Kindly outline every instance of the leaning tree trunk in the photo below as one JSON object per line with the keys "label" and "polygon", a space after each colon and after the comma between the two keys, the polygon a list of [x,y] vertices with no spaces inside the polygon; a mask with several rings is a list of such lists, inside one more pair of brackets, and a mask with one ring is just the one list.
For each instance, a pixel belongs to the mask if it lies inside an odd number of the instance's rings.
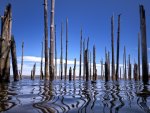
{"label": "leaning tree trunk", "polygon": [[82,30],[81,28],[81,32],[80,45],[80,58],[79,71],[79,80],[81,80],[81,68],[82,56]]}
{"label": "leaning tree trunk", "polygon": [[65,79],[66,81],[67,73],[67,66],[68,54],[68,17],[66,20],[66,53],[65,66]]}
{"label": "leaning tree trunk", "polygon": [[11,36],[12,20],[12,15],[11,6],[12,5],[8,4],[5,10],[4,15],[5,16],[1,17],[1,40],[0,44],[1,42],[0,47],[1,45],[0,50],[0,80],[5,82],[9,82],[10,80],[10,44]]}
{"label": "leaning tree trunk", "polygon": [[48,47],[48,17],[47,6],[48,8],[47,4],[47,0],[44,0],[44,32],[45,42],[44,46],[45,44],[45,79],[48,80],[49,80],[48,69],[48,63],[49,65],[48,60],[48,50],[49,52]]}
{"label": "leaning tree trunk", "polygon": [[57,39],[56,34],[56,24],[55,26],[55,80],[57,77],[57,42],[56,37]]}
{"label": "leaning tree trunk", "polygon": [[112,80],[115,80],[115,67],[114,54],[114,14],[111,18],[111,40],[112,54]]}
{"label": "leaning tree trunk", "polygon": [[138,33],[138,78],[140,81],[140,33]]}
{"label": "leaning tree trunk", "polygon": [[119,56],[120,42],[120,16],[122,15],[118,15],[118,27],[117,40],[117,60],[116,58],[117,62],[116,66],[117,64],[116,69],[116,77],[115,75],[116,80],[118,80],[118,76],[119,64]]}
{"label": "leaning tree trunk", "polygon": [[146,31],[146,23],[145,10],[143,5],[138,6],[140,7],[140,24],[141,34],[141,38],[142,52],[142,79],[145,84],[147,84],[149,79],[148,76],[148,62],[147,55],[148,57],[147,52],[147,46]]}
{"label": "leaning tree trunk", "polygon": [[40,75],[40,79],[43,79],[43,40],[41,44],[42,44],[42,45],[41,58],[41,64]]}
{"label": "leaning tree trunk", "polygon": [[55,0],[51,0],[51,20],[50,24],[51,22],[50,29],[50,70],[49,68],[50,76],[50,80],[54,80],[54,33],[55,35],[54,30],[55,32],[54,27],[54,13],[55,9],[54,11],[55,5]]}
{"label": "leaning tree trunk", "polygon": [[11,51],[12,59],[12,63],[13,73],[14,81],[18,81],[19,80],[18,71],[17,59],[16,50],[16,44],[13,36],[12,35],[11,46]]}
{"label": "leaning tree trunk", "polygon": [[60,64],[60,71],[61,69],[60,73],[61,79],[62,81],[63,71],[63,44],[62,40],[63,34],[63,23],[61,23],[61,51]]}

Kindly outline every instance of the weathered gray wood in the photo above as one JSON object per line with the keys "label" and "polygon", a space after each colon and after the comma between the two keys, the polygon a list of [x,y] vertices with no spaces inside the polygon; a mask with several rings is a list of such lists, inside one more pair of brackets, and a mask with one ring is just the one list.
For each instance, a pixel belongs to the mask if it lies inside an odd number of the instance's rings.
{"label": "weathered gray wood", "polygon": [[63,71],[63,41],[62,43],[63,39],[62,40],[63,36],[63,23],[61,23],[61,40],[60,38],[61,42],[61,49],[60,62],[60,71],[61,69],[60,73],[61,79],[62,81]]}
{"label": "weathered gray wood", "polygon": [[47,65],[49,65],[48,60],[48,51],[49,53],[48,46],[48,14],[47,9],[48,11],[48,7],[47,4],[48,6],[47,1],[48,0],[44,0],[44,32],[45,42],[44,46],[45,44],[45,73],[44,71],[45,75],[45,80],[49,80],[49,72],[48,74],[49,70],[49,66]]}
{"label": "weathered gray wood", "polygon": [[85,78],[85,61],[84,57],[86,56],[84,56],[85,48],[85,40],[84,38],[83,45],[83,81]]}
{"label": "weathered gray wood", "polygon": [[8,4],[6,7],[4,14],[3,18],[2,16],[1,19],[1,34],[0,47],[1,45],[0,50],[0,81],[7,82],[11,81],[10,80],[10,52],[11,40],[11,36],[12,20],[12,15],[11,4]]}
{"label": "weathered gray wood", "polygon": [[134,75],[134,80],[137,81],[138,79],[138,75],[137,77],[138,73],[138,66],[135,62],[134,67],[133,73]]}
{"label": "weathered gray wood", "polygon": [[65,65],[66,63],[65,68],[65,79],[66,81],[67,73],[67,66],[68,54],[68,17],[66,20],[66,52]]}
{"label": "weathered gray wood", "polygon": [[75,80],[76,76],[76,58],[75,57],[74,62],[73,75],[73,80]]}
{"label": "weathered gray wood", "polygon": [[140,80],[140,33],[138,33],[138,80]]}
{"label": "weathered gray wood", "polygon": [[12,36],[11,41],[11,51],[12,59],[12,63],[13,73],[14,81],[18,81],[19,80],[18,69],[17,61],[16,48],[16,44],[14,38],[14,36]]}
{"label": "weathered gray wood", "polygon": [[112,69],[111,67],[112,71],[112,80],[116,80],[115,77],[115,67],[114,54],[114,14],[111,18],[111,42],[112,56]]}
{"label": "weathered gray wood", "polygon": [[131,71],[132,73],[131,69],[132,69],[130,61],[130,54],[128,57],[128,79],[131,80]]}
{"label": "weathered gray wood", "polygon": [[96,78],[96,49],[94,44],[93,49],[93,80],[96,80],[97,76]]}
{"label": "weathered gray wood", "polygon": [[57,79],[57,42],[56,29],[56,24],[55,26],[55,79]]}
{"label": "weathered gray wood", "polygon": [[101,79],[103,79],[103,58],[101,61]]}
{"label": "weathered gray wood", "polygon": [[88,62],[88,50],[86,49],[84,53],[85,59],[85,68],[86,72],[85,70],[86,74],[86,81],[90,80],[89,79],[89,75]]}
{"label": "weathered gray wood", "polygon": [[23,62],[24,52],[24,42],[22,42],[22,51],[21,64],[21,68],[20,79],[22,79],[23,66]]}
{"label": "weathered gray wood", "polygon": [[81,69],[82,57],[82,28],[81,31],[80,36],[81,34],[80,41],[80,58],[79,71],[79,80],[81,80]]}
{"label": "weathered gray wood", "polygon": [[43,40],[41,44],[42,44],[42,46],[41,57],[41,61],[40,74],[40,79],[43,79]]}
{"label": "weathered gray wood", "polygon": [[36,62],[33,67],[33,71],[32,80],[36,79],[35,78],[36,66]]}
{"label": "weathered gray wood", "polygon": [[50,75],[50,79],[51,81],[54,80],[54,47],[55,49],[54,43],[54,39],[55,31],[54,24],[55,26],[54,21],[55,6],[55,0],[51,0],[51,14],[50,18],[51,16],[50,23],[50,67],[49,71]]}
{"label": "weathered gray wood", "polygon": [[123,58],[123,62],[124,66],[123,64],[124,70],[123,75],[124,73],[124,79],[127,80],[126,69],[126,47],[124,45],[124,53]]}
{"label": "weathered gray wood", "polygon": [[69,81],[73,80],[72,79],[72,70],[70,66],[69,73]]}
{"label": "weathered gray wood", "polygon": [[120,16],[122,15],[118,15],[118,26],[117,39],[117,56],[116,63],[117,61],[116,66],[116,75],[115,76],[116,80],[118,80],[118,76],[119,64],[119,56],[120,42]]}
{"label": "weathered gray wood", "polygon": [[145,10],[143,5],[141,5],[139,6],[140,10],[140,22],[141,36],[141,40],[142,54],[142,79],[145,84],[147,84],[149,80],[148,75],[148,62],[147,55],[148,57],[147,52],[147,45],[146,30],[146,21]]}

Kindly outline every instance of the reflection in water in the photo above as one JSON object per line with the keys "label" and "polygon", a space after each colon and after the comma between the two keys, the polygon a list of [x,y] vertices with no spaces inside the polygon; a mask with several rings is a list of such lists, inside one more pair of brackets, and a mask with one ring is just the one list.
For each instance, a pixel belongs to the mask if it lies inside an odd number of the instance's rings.
{"label": "reflection in water", "polygon": [[116,82],[110,81],[111,82],[98,81],[94,83],[90,82],[92,81],[87,82],[83,81],[62,81],[56,80],[51,83],[48,81],[43,81],[37,80],[31,81],[27,79],[18,82],[14,82],[7,84],[0,84],[0,112],[17,113],[18,111],[22,111],[30,113],[36,112],[39,113],[135,113],[133,112],[140,113],[150,113],[150,97],[147,95],[137,95],[138,92],[144,90],[149,90],[149,84],[144,87],[142,83],[137,81],[120,81]]}

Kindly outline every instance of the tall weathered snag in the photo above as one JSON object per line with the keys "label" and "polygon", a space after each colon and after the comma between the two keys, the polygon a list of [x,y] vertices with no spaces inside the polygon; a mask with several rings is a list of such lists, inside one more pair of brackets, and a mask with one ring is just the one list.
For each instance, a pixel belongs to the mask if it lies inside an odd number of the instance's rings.
{"label": "tall weathered snag", "polygon": [[41,67],[40,72],[40,79],[43,79],[43,41],[40,43],[42,44],[41,57],[41,66],[40,69]]}
{"label": "tall weathered snag", "polygon": [[68,17],[66,20],[66,52],[65,65],[65,79],[66,81],[67,73],[67,66],[68,54]]}
{"label": "tall weathered snag", "polygon": [[138,33],[138,78],[140,81],[140,33]]}
{"label": "tall weathered snag", "polygon": [[73,80],[75,80],[76,76],[76,58],[75,57],[74,62],[73,75]]}
{"label": "tall weathered snag", "polygon": [[55,0],[51,0],[51,17],[50,21],[51,19],[50,26],[50,70],[49,68],[50,76],[50,80],[54,80],[54,34],[55,36],[54,30],[55,32],[54,23],[54,13],[55,9],[54,11],[55,7]]}
{"label": "tall weathered snag", "polygon": [[132,73],[131,69],[132,69],[130,61],[130,54],[128,57],[128,79],[131,80],[131,71]]}
{"label": "tall weathered snag", "polygon": [[124,79],[126,80],[127,79],[126,70],[126,49],[124,45],[124,49],[123,60],[123,66],[124,70],[123,75],[124,73]]}
{"label": "tall weathered snag", "polygon": [[9,82],[10,80],[9,81],[10,75],[10,50],[11,42],[10,44],[11,36],[12,20],[12,15],[11,4],[8,4],[6,7],[4,14],[3,18],[2,16],[1,19],[1,36],[0,47],[1,45],[0,50],[0,80],[5,82]]}
{"label": "tall weathered snag", "polygon": [[146,31],[146,21],[145,10],[143,5],[141,5],[139,6],[140,12],[140,22],[141,36],[141,40],[142,54],[142,79],[144,83],[147,83],[149,79],[148,76],[148,62],[147,55],[148,57],[147,52],[147,46]]}
{"label": "tall weathered snag", "polygon": [[45,73],[45,79],[48,80],[49,80],[48,69],[49,66],[47,65],[49,64],[48,61],[48,15],[47,8],[48,10],[47,6],[48,8],[47,4],[47,0],[44,0],[44,31],[45,45],[44,43],[45,47],[45,51],[44,49],[45,53],[45,70],[44,75]]}
{"label": "tall weathered snag", "polygon": [[22,79],[23,66],[23,62],[24,52],[24,42],[22,42],[22,52],[21,65],[21,70],[20,75],[20,79]]}
{"label": "tall weathered snag", "polygon": [[96,49],[94,44],[93,49],[93,80],[96,80]]}
{"label": "tall weathered snag", "polygon": [[60,38],[61,42],[61,49],[60,62],[60,73],[61,79],[62,81],[63,71],[63,44],[62,40],[63,34],[63,23],[61,23],[61,40]]}
{"label": "tall weathered snag", "polygon": [[111,42],[112,56],[112,63],[111,67],[113,68],[111,68],[112,72],[112,80],[115,80],[115,67],[114,54],[114,14],[111,18]]}
{"label": "tall weathered snag", "polygon": [[116,67],[116,77],[115,75],[116,80],[118,80],[118,76],[119,64],[119,56],[120,42],[120,16],[122,15],[118,15],[118,25],[117,38],[117,57],[116,62],[117,60]]}
{"label": "tall weathered snag", "polygon": [[57,41],[56,38],[57,40],[56,33],[56,24],[55,26],[55,80],[57,77]]}
{"label": "tall weathered snag", "polygon": [[16,50],[16,44],[14,38],[14,36],[12,36],[11,41],[11,51],[12,59],[12,63],[13,73],[14,81],[18,81],[19,80],[18,71],[17,59]]}
{"label": "tall weathered snag", "polygon": [[86,71],[85,70],[86,74],[86,81],[90,80],[89,79],[89,75],[88,62],[88,50],[86,49],[84,53],[85,58],[84,56],[85,60],[85,69]]}
{"label": "tall weathered snag", "polygon": [[82,57],[82,30],[81,28],[81,32],[80,36],[81,34],[80,41],[80,58],[79,71],[79,80],[81,80],[81,69]]}
{"label": "tall weathered snag", "polygon": [[85,50],[85,40],[84,38],[83,45],[83,81],[85,77],[85,61],[84,56],[85,58],[84,54]]}
{"label": "tall weathered snag", "polygon": [[69,81],[73,80],[72,79],[72,70],[70,66],[69,73]]}

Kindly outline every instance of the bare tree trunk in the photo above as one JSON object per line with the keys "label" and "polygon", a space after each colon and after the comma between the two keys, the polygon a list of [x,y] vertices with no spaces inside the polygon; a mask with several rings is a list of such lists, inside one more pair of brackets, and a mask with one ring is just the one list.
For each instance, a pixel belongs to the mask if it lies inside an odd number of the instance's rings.
{"label": "bare tree trunk", "polygon": [[124,52],[123,61],[125,66],[124,67],[124,74],[123,72],[124,76],[124,79],[127,80],[126,69],[126,49],[124,45]]}
{"label": "bare tree trunk", "polygon": [[65,79],[66,81],[67,71],[67,66],[68,54],[68,17],[66,20],[66,53],[65,66]]}
{"label": "bare tree trunk", "polygon": [[61,23],[61,55],[60,60],[61,72],[61,79],[62,81],[63,71],[63,44],[62,40],[63,34],[63,23]]}
{"label": "bare tree trunk", "polygon": [[116,80],[118,80],[118,76],[119,64],[119,56],[120,42],[120,16],[122,15],[118,15],[118,27],[117,40],[117,62],[116,66],[117,64],[116,69],[116,78],[115,76]]}
{"label": "bare tree trunk", "polygon": [[57,43],[56,30],[56,24],[55,26],[55,79],[57,79]]}
{"label": "bare tree trunk", "polygon": [[33,67],[33,76],[32,80],[36,79],[35,78],[36,66],[36,62]]}
{"label": "bare tree trunk", "polygon": [[80,58],[79,71],[79,80],[81,80],[81,69],[82,57],[82,30],[81,28],[81,32],[80,45]]}
{"label": "bare tree trunk", "polygon": [[91,72],[91,51],[90,54],[90,81],[91,79],[91,75],[92,77]]}
{"label": "bare tree trunk", "polygon": [[140,33],[138,33],[138,78],[140,81]]}
{"label": "bare tree trunk", "polygon": [[128,57],[128,79],[131,80],[131,73],[132,71],[131,70],[132,66],[131,68],[130,58],[130,54]]}
{"label": "bare tree trunk", "polygon": [[70,66],[69,73],[69,81],[73,80],[72,79],[72,70]]}
{"label": "bare tree trunk", "polygon": [[138,6],[140,7],[140,24],[141,34],[141,38],[142,52],[142,79],[145,85],[146,84],[147,84],[149,79],[148,76],[148,62],[147,55],[148,57],[147,52],[147,46],[146,31],[146,23],[145,10],[143,5]]}
{"label": "bare tree trunk", "polygon": [[42,40],[42,45],[41,58],[41,64],[40,75],[40,79],[43,79],[43,42]]}
{"label": "bare tree trunk", "polygon": [[121,73],[122,75],[121,70],[121,66],[120,69],[120,81],[121,79]]}
{"label": "bare tree trunk", "polygon": [[95,62],[96,58],[96,49],[94,44],[93,49],[93,78],[94,82],[96,79],[96,60]]}
{"label": "bare tree trunk", "polygon": [[24,42],[22,42],[22,53],[21,66],[21,70],[20,75],[20,79],[22,79],[22,75],[23,67],[23,63],[24,51]]}
{"label": "bare tree trunk", "polygon": [[110,52],[108,50],[108,56],[107,61],[108,59],[107,63],[108,61],[108,80],[110,80]]}
{"label": "bare tree trunk", "polygon": [[135,62],[134,67],[133,73],[134,75],[134,80],[137,81],[138,79],[137,75],[138,71],[138,66]]}
{"label": "bare tree trunk", "polygon": [[74,59],[74,63],[73,76],[73,80],[75,80],[76,76],[76,58]]}
{"label": "bare tree trunk", "polygon": [[13,73],[14,81],[18,81],[19,80],[18,71],[17,59],[16,50],[16,45],[13,35],[12,37],[11,40],[12,38],[11,43],[11,49],[12,61]]}
{"label": "bare tree trunk", "polygon": [[48,8],[47,4],[47,0],[44,0],[44,32],[45,42],[44,46],[45,44],[45,79],[48,80],[49,80],[48,69],[48,50],[49,52],[48,47],[48,15],[47,8],[48,10],[47,6]]}
{"label": "bare tree trunk", "polygon": [[89,71],[88,66],[88,50],[86,49],[84,54],[85,58],[85,62],[86,72],[86,81],[90,80],[89,79],[89,73],[88,69]]}
{"label": "bare tree trunk", "polygon": [[114,14],[111,18],[111,40],[112,54],[112,80],[115,80],[115,67],[114,54]]}
{"label": "bare tree trunk", "polygon": [[84,57],[86,56],[84,56],[85,48],[85,40],[84,38],[83,45],[83,81],[85,78],[85,61]]}
{"label": "bare tree trunk", "polygon": [[2,19],[1,22],[2,22],[1,27],[1,42],[0,47],[1,45],[0,50],[0,77],[1,81],[8,82],[10,81],[10,48],[11,44],[10,46],[11,42],[10,44],[11,36],[12,20],[12,15],[11,6],[9,3],[6,7],[4,14],[4,16],[0,18]]}
{"label": "bare tree trunk", "polygon": [[101,79],[103,79],[103,58],[101,61]]}
{"label": "bare tree trunk", "polygon": [[54,27],[54,13],[55,9],[54,11],[55,7],[55,0],[51,0],[51,20],[50,24],[51,22],[50,29],[50,70],[49,68],[50,74],[50,80],[54,80],[54,33],[55,35],[54,30],[55,32]]}

